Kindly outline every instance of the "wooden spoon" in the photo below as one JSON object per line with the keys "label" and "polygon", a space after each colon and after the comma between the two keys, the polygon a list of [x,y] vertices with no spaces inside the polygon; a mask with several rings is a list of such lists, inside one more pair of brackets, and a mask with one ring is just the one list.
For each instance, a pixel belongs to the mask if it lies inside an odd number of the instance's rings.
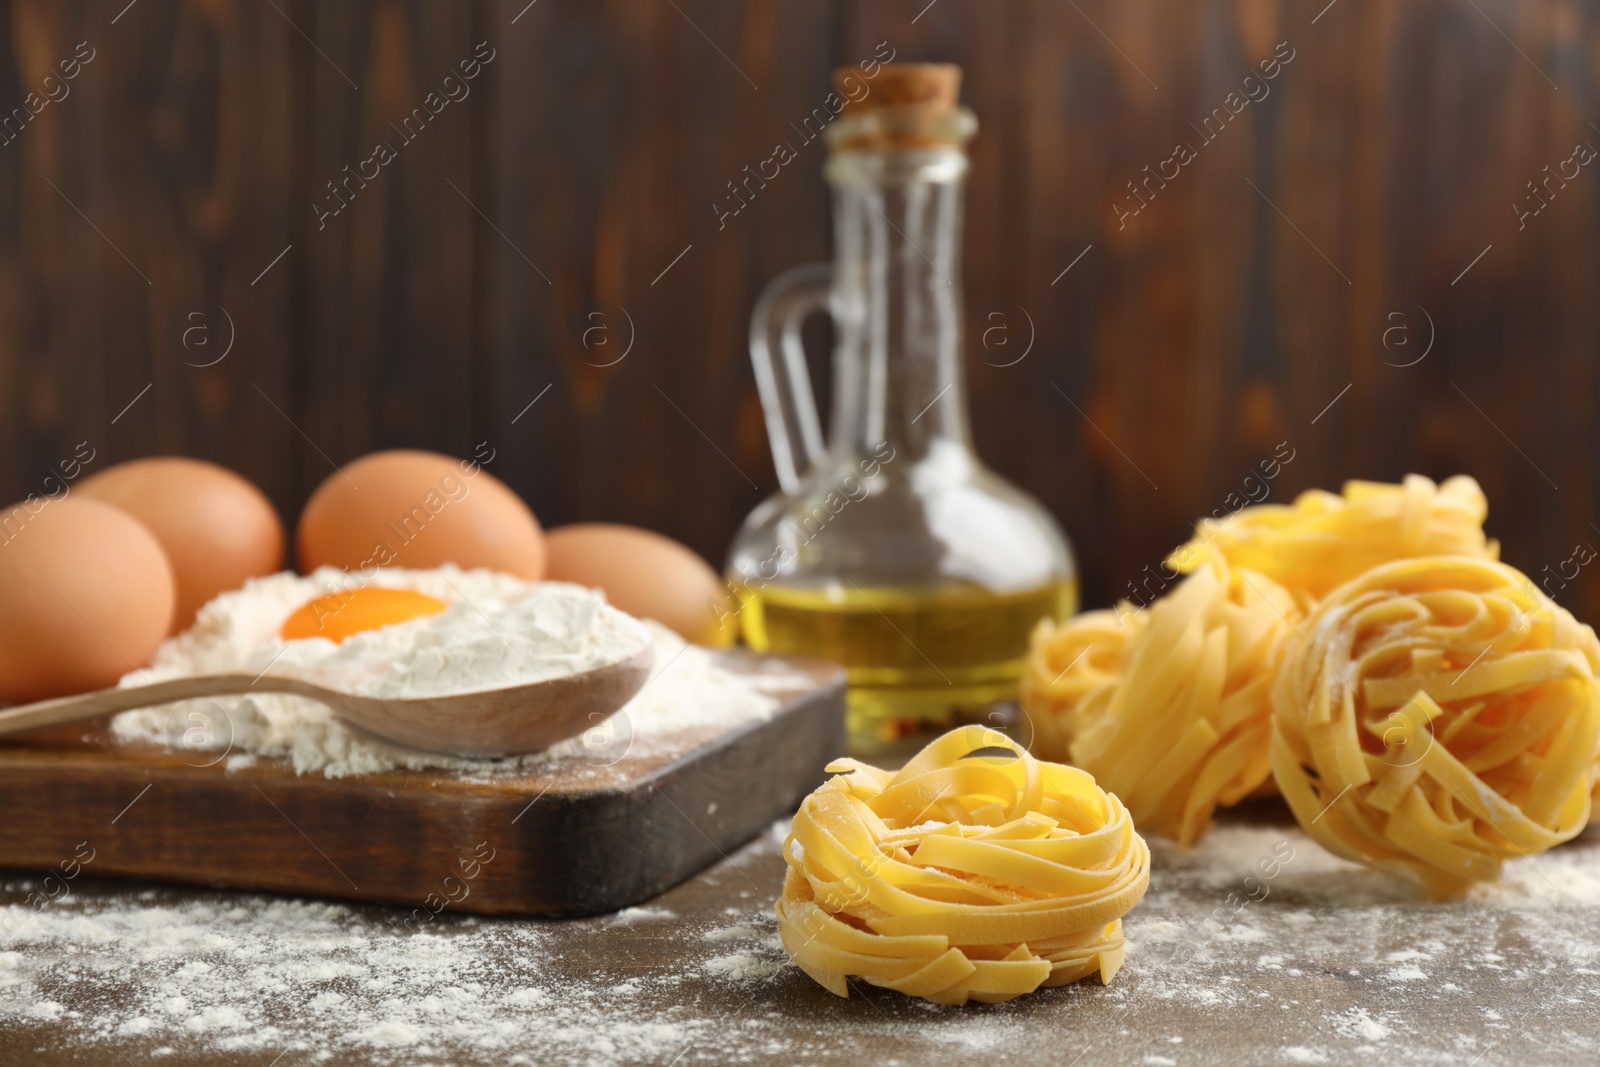
{"label": "wooden spoon", "polygon": [[424,697],[382,698],[347,693],[298,678],[280,675],[219,674],[187,677],[141,686],[108,689],[0,710],[0,736],[134,709],[207,697],[267,692],[294,694],[324,703],[344,722],[384,739],[416,749],[468,757],[493,757],[535,752],[580,733],[615,713],[643,687],[653,663],[654,647],[650,644],[629,658],[588,670],[512,687]]}

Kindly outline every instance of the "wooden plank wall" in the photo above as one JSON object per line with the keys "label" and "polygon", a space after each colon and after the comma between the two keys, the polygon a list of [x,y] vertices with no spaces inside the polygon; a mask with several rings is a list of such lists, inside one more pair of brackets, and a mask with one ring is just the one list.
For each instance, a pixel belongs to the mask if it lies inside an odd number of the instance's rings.
{"label": "wooden plank wall", "polygon": [[[1172,0],[741,3],[707,0],[12,0],[0,4],[0,106],[61,88],[59,65],[85,44],[94,57],[0,149],[0,496],[20,498],[85,440],[97,450],[93,469],[152,452],[195,453],[235,467],[263,486],[288,518],[333,465],[377,447],[496,448],[492,469],[526,496],[547,524],[606,518],[662,529],[718,562],[739,519],[775,485],[744,346],[749,310],[765,279],[832,247],[820,144],[811,146],[721,230],[712,204],[825,96],[831,66],[866,58],[885,40],[901,59],[951,59],[967,68],[966,98],[979,114],[965,241],[969,385],[978,448],[992,465],[1042,498],[1072,532],[1085,568],[1088,602],[1103,603],[1240,486],[1254,463],[1286,440],[1296,456],[1272,485],[1274,500],[1348,478],[1471,472],[1484,483],[1507,558],[1535,574],[1599,539],[1595,415],[1598,167],[1546,186],[1539,214],[1527,188],[1599,137],[1600,8],[1567,0]],[[1274,51],[1293,58],[1212,141],[1195,130]],[[1182,142],[1197,155],[1134,216],[1128,187]],[[401,121],[479,52],[467,95],[403,132]],[[328,186],[366,165],[380,140],[396,155],[335,214]],[[1019,345],[1031,317],[1035,348],[1014,367],[982,348],[983,330],[1003,320]],[[1600,617],[1600,575],[1585,571],[1561,599]]]}

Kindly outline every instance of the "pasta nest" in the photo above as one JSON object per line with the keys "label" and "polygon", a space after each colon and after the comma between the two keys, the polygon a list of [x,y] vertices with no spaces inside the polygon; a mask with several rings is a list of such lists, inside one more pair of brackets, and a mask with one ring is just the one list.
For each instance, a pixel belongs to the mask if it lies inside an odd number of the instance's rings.
{"label": "pasta nest", "polygon": [[1167,565],[1184,574],[1197,570],[1208,559],[1218,555],[1233,567],[1243,567],[1265,575],[1294,592],[1320,600],[1336,588],[1376,566],[1399,559],[1438,555],[1466,555],[1497,560],[1499,544],[1486,538],[1482,526],[1489,507],[1479,484],[1468,475],[1453,476],[1440,485],[1421,475],[1410,474],[1399,485],[1349,480],[1340,495],[1314,489],[1300,494],[1291,505],[1250,505],[1221,520],[1204,520],[1197,525],[1195,537],[1171,554]]}
{"label": "pasta nest", "polygon": [[848,997],[848,976],[939,1003],[997,1002],[1097,973],[1108,984],[1123,962],[1121,919],[1142,897],[1148,885],[1149,852],[1123,805],[1082,770],[1035,759],[1003,734],[969,725],[938,738],[895,774],[844,758],[827,766],[835,775],[802,802],[784,849],[788,872],[776,909],[783,945],[799,967],[831,992]]}
{"label": "pasta nest", "polygon": [[1379,567],[1334,592],[1306,623],[1307,642],[1292,642],[1275,687],[1271,761],[1277,783],[1305,831],[1335,854],[1416,880],[1436,896],[1460,896],[1476,881],[1495,879],[1507,858],[1537,854],[1580,833],[1590,814],[1591,767],[1600,745],[1600,645],[1593,631],[1536,589],[1526,575],[1495,561],[1459,556],[1406,560]]}
{"label": "pasta nest", "polygon": [[[1090,772],[1108,789],[1123,798],[1139,827],[1190,847],[1209,828],[1216,807],[1231,805],[1262,788],[1270,776],[1271,691],[1285,640],[1306,611],[1293,595],[1264,575],[1230,567],[1216,556],[1150,608],[1136,613],[1095,612],[1036,631],[1024,693],[1024,707],[1046,745],[1061,745],[1073,764]],[[1054,679],[1043,676],[1061,662]]]}
{"label": "pasta nest", "polygon": [[1066,762],[1069,758],[1068,751],[1077,720],[1097,716],[1123,675],[1128,647],[1144,631],[1144,612],[1125,601],[1115,609],[1086,612],[1060,623],[1048,618],[1040,621],[1030,637],[1030,648],[1021,685],[1021,701],[1032,730],[1030,750],[1040,758]]}

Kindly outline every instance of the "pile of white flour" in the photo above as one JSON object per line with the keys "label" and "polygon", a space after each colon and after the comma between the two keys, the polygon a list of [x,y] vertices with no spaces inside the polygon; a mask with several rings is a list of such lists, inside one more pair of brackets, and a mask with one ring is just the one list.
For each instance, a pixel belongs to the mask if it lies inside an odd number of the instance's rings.
{"label": "pile of white flour", "polygon": [[[201,700],[123,713],[112,724],[118,740],[162,743],[185,749],[193,763],[258,756],[288,757],[298,773],[320,772],[332,778],[402,768],[445,768],[489,772],[553,758],[580,757],[604,766],[631,749],[695,727],[736,725],[770,716],[777,703],[759,684],[721,669],[710,651],[689,645],[660,624],[640,621],[608,605],[601,592],[563,582],[532,583],[488,570],[464,571],[449,565],[433,570],[380,569],[362,581],[327,567],[305,578],[287,572],[256,580],[207,604],[191,629],[164,643],[150,666],[121,679],[125,687],[192,675],[231,672],[298,676],[349,692],[390,697],[434,695],[519,685],[589,669],[630,657],[653,642],[656,666],[642,691],[610,720],[541,754],[509,760],[468,760],[403,748],[345,728],[323,704],[295,696],[266,693]],[[364,584],[412,590],[448,603],[441,613],[352,635],[339,645],[322,638],[283,641],[278,631],[291,614],[315,598]]]}

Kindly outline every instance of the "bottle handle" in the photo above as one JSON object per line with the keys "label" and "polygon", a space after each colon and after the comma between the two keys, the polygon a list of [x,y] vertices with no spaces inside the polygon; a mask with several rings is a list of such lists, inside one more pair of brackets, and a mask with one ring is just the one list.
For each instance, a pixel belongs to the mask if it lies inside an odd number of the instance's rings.
{"label": "bottle handle", "polygon": [[776,276],[764,289],[754,308],[750,331],[750,353],[781,490],[791,494],[799,489],[801,477],[826,450],[812,390],[800,331],[806,317],[828,309],[832,285],[832,265],[823,262],[794,267]]}

